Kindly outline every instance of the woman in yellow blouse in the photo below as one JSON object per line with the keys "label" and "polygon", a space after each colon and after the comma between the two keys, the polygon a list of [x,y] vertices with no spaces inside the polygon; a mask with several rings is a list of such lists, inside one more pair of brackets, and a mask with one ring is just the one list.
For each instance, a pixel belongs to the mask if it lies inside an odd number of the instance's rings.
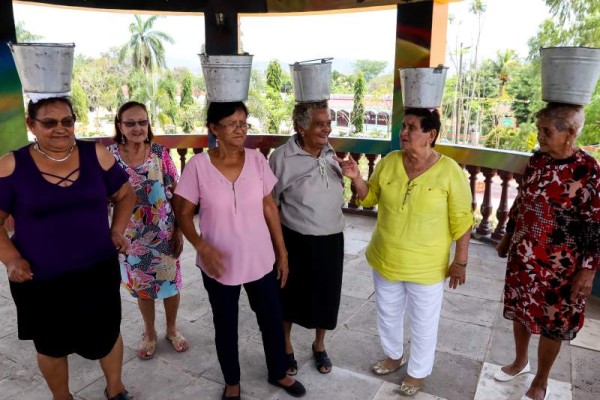
{"label": "woman in yellow blouse", "polygon": [[[408,361],[407,375],[399,388],[402,394],[412,396],[420,390],[424,380],[432,372],[445,278],[450,277],[449,284],[452,289],[465,283],[469,239],[473,221],[471,206],[471,193],[463,170],[455,161],[436,152],[434,148],[441,124],[438,110],[407,109],[401,133],[402,150],[391,152],[378,163],[372,176],[367,183],[361,177],[355,159],[337,160],[341,165],[344,175],[352,179],[362,206],[378,206],[377,224],[366,252],[367,261],[373,267],[377,312],[377,324],[385,357],[373,366],[373,372],[378,375],[385,375],[398,369]],[[403,347],[403,321],[405,310],[410,318],[411,343],[410,358],[406,357]],[[456,240],[456,249],[453,261],[449,265],[450,247]]]}

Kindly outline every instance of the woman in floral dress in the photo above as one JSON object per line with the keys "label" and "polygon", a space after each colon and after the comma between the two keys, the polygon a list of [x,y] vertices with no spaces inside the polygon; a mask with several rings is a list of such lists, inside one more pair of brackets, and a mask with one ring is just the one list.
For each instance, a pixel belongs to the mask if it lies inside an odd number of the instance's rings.
{"label": "woman in floral dress", "polygon": [[188,349],[188,342],[176,328],[176,318],[180,299],[181,277],[179,257],[183,248],[183,241],[181,233],[177,228],[171,202],[178,178],[178,172],[166,149],[151,141],[153,136],[149,122],[146,108],[142,103],[128,102],[121,106],[115,119],[115,143],[109,147],[118,162],[126,171],[136,194],[136,205],[125,234],[132,242],[126,256],[121,258],[121,268],[123,284],[133,297],[137,298],[145,326],[141,344],[138,350],[138,357],[145,360],[153,357],[156,345],[157,335],[154,325],[155,317],[155,307],[154,300],[163,298],[166,317],[166,337],[171,343],[175,351],[182,352]]}
{"label": "woman in floral dress", "polygon": [[581,106],[550,103],[536,115],[540,150],[532,156],[524,173],[520,191],[511,209],[507,233],[498,247],[499,256],[508,258],[504,295],[504,317],[513,321],[516,352],[514,361],[500,370],[495,377],[498,381],[509,381],[518,375],[529,372],[528,347],[531,334],[541,334],[538,352],[538,369],[530,387],[522,399],[547,399],[549,395],[548,378],[552,366],[559,352],[562,340],[573,340],[584,323],[585,298],[590,294],[595,273],[600,267],[600,168],[596,160],[575,146],[575,140],[584,126],[584,112]]}

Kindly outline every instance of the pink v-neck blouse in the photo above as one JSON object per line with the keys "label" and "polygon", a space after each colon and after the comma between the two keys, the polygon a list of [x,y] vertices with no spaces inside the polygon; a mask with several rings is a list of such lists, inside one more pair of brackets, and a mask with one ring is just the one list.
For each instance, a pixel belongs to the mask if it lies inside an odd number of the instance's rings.
{"label": "pink v-neck blouse", "polygon": [[[251,149],[245,149],[245,160],[240,174],[236,181],[232,183],[213,165],[207,153],[200,153],[191,158],[184,169],[175,191],[178,195],[195,204],[199,204],[199,226],[203,239],[215,247],[222,253],[225,272],[216,280],[225,285],[239,285],[257,280],[272,271],[275,257],[271,238],[263,212],[263,198],[270,194],[277,181],[264,156],[258,151]],[[198,267],[208,274],[198,254],[196,263]]]}

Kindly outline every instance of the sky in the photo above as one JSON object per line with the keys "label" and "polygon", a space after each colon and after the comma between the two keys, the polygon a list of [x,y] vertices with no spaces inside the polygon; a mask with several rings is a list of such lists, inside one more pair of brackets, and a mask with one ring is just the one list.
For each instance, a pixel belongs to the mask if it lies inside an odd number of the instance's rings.
{"label": "sky", "polygon": [[[276,59],[286,63],[324,57],[334,57],[334,68],[346,73],[345,69],[351,68],[351,60],[370,59],[388,61],[388,73],[393,66],[396,14],[395,9],[335,14],[280,16],[243,16],[240,23],[244,50],[254,55],[255,66],[264,68],[269,60]],[[75,42],[75,53],[95,57],[113,47],[120,47],[126,43],[129,37],[129,26],[135,17],[129,13],[97,12],[14,3],[15,20],[24,22],[26,30],[43,36],[43,42]],[[528,54],[527,40],[536,34],[538,25],[549,15],[543,0],[485,0],[488,9],[485,13],[479,53],[480,58],[492,58],[498,50],[512,48],[523,58]],[[175,40],[174,44],[165,44],[168,67],[186,66],[199,74],[200,66],[198,54],[204,41],[204,22],[201,14],[183,16],[176,15],[159,18],[154,27],[169,34]],[[447,45],[450,50],[462,43],[464,48],[471,47],[465,54],[465,60],[474,47],[477,28],[476,18],[467,11],[471,0],[458,3],[450,3],[450,12],[454,19],[448,28]],[[452,59],[448,55],[446,65],[452,66]]]}

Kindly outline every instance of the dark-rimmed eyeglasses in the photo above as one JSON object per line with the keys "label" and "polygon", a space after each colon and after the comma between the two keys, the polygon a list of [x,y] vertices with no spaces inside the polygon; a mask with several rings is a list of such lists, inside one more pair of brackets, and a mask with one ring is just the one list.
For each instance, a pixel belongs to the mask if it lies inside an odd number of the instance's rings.
{"label": "dark-rimmed eyeglasses", "polygon": [[234,122],[230,122],[232,123],[223,124],[219,123],[217,124],[231,131],[233,131],[238,128],[243,130],[245,131],[252,128],[251,124],[243,122],[238,122],[240,123]]}
{"label": "dark-rimmed eyeglasses", "polygon": [[127,127],[130,128],[134,127],[136,124],[140,126],[140,127],[144,127],[148,126],[149,121],[146,118],[145,120],[131,121],[122,121],[121,123]]}
{"label": "dark-rimmed eyeglasses", "polygon": [[73,116],[69,117],[66,117],[59,121],[60,120],[52,119],[45,119],[41,120],[36,118],[32,118],[36,121],[40,123],[43,127],[47,129],[51,129],[57,127],[59,123],[65,128],[69,128],[73,127],[77,119]]}

